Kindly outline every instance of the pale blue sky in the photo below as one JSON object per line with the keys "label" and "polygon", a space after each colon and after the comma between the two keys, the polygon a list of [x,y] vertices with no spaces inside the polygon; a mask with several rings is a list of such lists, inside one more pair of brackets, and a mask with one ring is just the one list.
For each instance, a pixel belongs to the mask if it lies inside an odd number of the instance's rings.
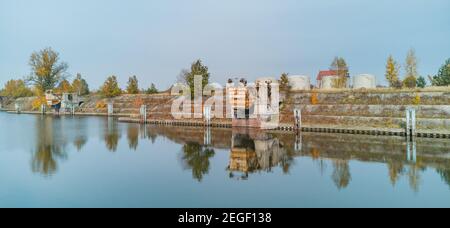
{"label": "pale blue sky", "polygon": [[328,68],[333,57],[338,55],[345,57],[353,74],[368,73],[375,74],[384,84],[384,67],[387,56],[391,54],[403,64],[408,48],[415,47],[419,61],[419,72],[423,75],[434,74],[450,55],[450,1],[446,0],[261,0],[162,0],[158,1],[138,0],[42,0],[38,1],[20,0],[0,0],[0,85],[10,78],[21,78],[29,73],[28,59],[32,52],[47,47],[51,47],[61,53],[61,58],[70,64],[69,72],[73,75],[80,71],[93,88],[98,88],[107,76],[115,74],[124,88],[128,77],[135,74],[140,79],[141,87],[146,87],[152,82],[164,88],[172,84],[182,68],[187,68],[196,59],[201,58],[210,69],[214,81],[222,83],[229,77],[246,77],[251,80],[263,76],[277,76],[284,72],[309,75],[314,78],[319,70]]}

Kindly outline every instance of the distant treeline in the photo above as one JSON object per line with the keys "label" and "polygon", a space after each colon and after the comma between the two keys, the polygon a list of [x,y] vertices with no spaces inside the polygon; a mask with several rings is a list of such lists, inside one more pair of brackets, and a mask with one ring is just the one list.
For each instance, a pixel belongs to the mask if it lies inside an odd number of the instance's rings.
{"label": "distant treeline", "polygon": [[[87,95],[91,93],[95,93],[105,97],[114,97],[123,94],[155,94],[159,92],[154,83],[151,83],[149,87],[145,89],[140,89],[138,80],[136,76],[131,76],[125,89],[120,88],[116,75],[109,76],[97,91],[91,91],[87,82],[79,72],[71,82],[69,81],[68,64],[60,60],[59,53],[49,48],[32,53],[29,60],[29,64],[32,73],[23,79],[9,80],[0,92],[0,96],[10,97],[14,98],[36,96],[40,97],[44,95],[45,91],[51,90],[55,93],[76,93],[79,95]],[[400,78],[400,73],[401,67],[395,59],[390,55],[387,60],[385,77],[390,87],[397,88],[414,88],[418,87],[423,88],[428,85],[427,79],[432,86],[450,86],[450,58],[446,60],[436,75],[430,75],[426,78],[418,74],[418,62],[413,48],[408,53],[403,68],[405,73],[402,81]],[[183,69],[178,77],[178,82],[187,84],[193,91],[195,75],[202,75],[203,86],[209,83],[210,75],[208,71],[208,67],[203,64],[201,60],[197,60],[190,65],[190,70]],[[330,66],[330,70],[335,71],[339,79],[335,81],[334,87],[339,88],[346,87],[349,76],[349,68],[344,58],[340,57],[335,57]],[[279,79],[281,90],[289,90],[288,73],[283,73]]]}

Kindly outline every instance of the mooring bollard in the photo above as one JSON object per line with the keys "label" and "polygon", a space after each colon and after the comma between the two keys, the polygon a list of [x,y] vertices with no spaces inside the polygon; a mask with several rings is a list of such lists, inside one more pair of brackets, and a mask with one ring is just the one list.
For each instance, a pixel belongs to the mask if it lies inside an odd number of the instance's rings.
{"label": "mooring bollard", "polygon": [[411,137],[416,136],[416,110],[413,108],[407,108],[406,111],[406,135],[407,137]]}
{"label": "mooring bollard", "polygon": [[113,103],[108,103],[107,109],[108,113],[108,116],[112,116],[114,111],[113,108]]}
{"label": "mooring bollard", "polygon": [[294,109],[294,113],[295,125],[295,130],[297,130],[297,131],[301,129],[302,122],[301,109]]}

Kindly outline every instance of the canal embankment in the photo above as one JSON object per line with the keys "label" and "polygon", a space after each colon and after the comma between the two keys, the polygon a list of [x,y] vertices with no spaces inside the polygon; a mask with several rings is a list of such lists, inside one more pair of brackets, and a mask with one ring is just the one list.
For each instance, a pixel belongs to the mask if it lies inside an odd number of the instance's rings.
{"label": "canal embankment", "polygon": [[[280,126],[275,130],[286,131],[296,131],[294,110],[301,110],[301,130],[309,132],[379,135],[405,136],[406,110],[412,109],[416,110],[417,136],[421,137],[450,138],[450,90],[445,88],[441,90],[417,90],[409,91],[381,89],[373,90],[337,90],[325,91],[321,90],[303,91],[293,91],[281,94]],[[75,115],[109,116],[120,117],[118,121],[140,123],[145,122],[151,124],[177,126],[205,126],[205,119],[190,119],[176,120],[171,113],[172,104],[176,97],[168,94],[160,94],[150,95],[140,94],[138,95],[123,95],[112,98],[104,98],[94,95],[86,97],[83,104],[75,110]],[[2,104],[3,110],[15,112],[15,104],[20,103],[21,113],[34,114],[41,114],[40,110],[33,110],[33,98],[20,98]],[[231,128],[232,120],[228,118],[212,118],[208,126],[220,128]],[[142,105],[146,105],[146,117],[142,117],[140,113]],[[112,110],[108,111],[108,104],[112,104]],[[226,107],[224,107],[224,116],[226,116]],[[51,115],[51,110],[46,112]]]}

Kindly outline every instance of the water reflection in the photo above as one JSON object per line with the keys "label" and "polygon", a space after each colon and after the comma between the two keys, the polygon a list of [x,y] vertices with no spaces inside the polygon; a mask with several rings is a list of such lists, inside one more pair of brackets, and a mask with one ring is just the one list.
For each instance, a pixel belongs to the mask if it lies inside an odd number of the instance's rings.
{"label": "water reflection", "polygon": [[338,159],[333,161],[333,170],[332,179],[335,185],[338,189],[343,189],[347,187],[349,185],[352,178],[351,177],[350,168],[349,164],[347,160],[342,160]]}
{"label": "water reflection", "polygon": [[[230,160],[228,168],[230,172],[230,178],[247,179],[250,172],[251,173],[263,171],[264,172],[271,172],[274,167],[278,166],[282,167],[284,173],[288,173],[290,168],[294,162],[292,150],[290,150],[282,144],[278,138],[271,134],[261,131],[251,131],[248,129],[235,129],[233,131],[230,156]],[[244,175],[237,176],[235,172],[240,172]]]}
{"label": "water reflection", "polygon": [[437,171],[441,177],[443,181],[445,181],[450,187],[450,168],[445,169],[443,168],[438,168]]}
{"label": "water reflection", "polygon": [[104,129],[104,136],[103,136],[106,146],[107,149],[111,152],[115,152],[117,151],[118,143],[121,137],[121,133],[118,126],[117,120],[116,120],[112,118],[107,118],[105,122],[106,127]]}
{"label": "water reflection", "polygon": [[83,119],[78,119],[77,124],[74,128],[74,132],[75,136],[73,143],[78,152],[81,151],[88,141],[88,135],[87,131],[88,127],[86,121]]}
{"label": "water reflection", "polygon": [[210,160],[215,154],[215,150],[206,146],[203,146],[196,142],[189,142],[182,146],[182,154],[181,158],[184,169],[191,169],[193,178],[199,181],[199,182],[203,180],[204,175],[208,173],[210,168]]}
{"label": "water reflection", "polygon": [[[337,134],[313,133],[306,133],[297,134],[261,131],[246,129],[222,129],[178,127],[172,127],[118,123],[115,119],[104,119],[97,120],[100,124],[100,137],[104,142],[106,150],[113,152],[118,150],[119,144],[124,143],[130,150],[118,152],[134,151],[145,145],[145,141],[153,144],[157,141],[158,137],[162,137],[179,146],[180,150],[168,152],[176,152],[182,168],[191,172],[194,180],[201,182],[209,174],[211,169],[225,169],[224,177],[228,176],[234,180],[247,180],[257,173],[270,175],[276,171],[285,174],[291,174],[298,158],[309,158],[322,176],[332,182],[338,190],[343,190],[352,185],[354,174],[352,162],[375,163],[386,165],[385,180],[395,188],[403,178],[414,192],[419,192],[423,181],[423,173],[427,170],[432,170],[441,177],[443,182],[450,186],[450,141],[443,139],[417,139],[413,142],[406,142],[403,138]],[[82,151],[88,140],[90,132],[87,130],[92,127],[88,122],[89,118],[70,118],[47,116],[36,117],[36,136],[31,165],[32,171],[46,175],[51,175],[56,173],[58,169],[58,163],[68,158],[68,145],[73,145],[77,151]],[[220,151],[226,154],[227,159],[222,167],[211,167],[212,161]],[[122,134],[126,134],[126,138],[121,140]]]}
{"label": "water reflection", "polygon": [[138,146],[139,142],[140,129],[137,125],[129,124],[127,130],[127,136],[129,148],[132,150],[136,150]]}
{"label": "water reflection", "polygon": [[38,173],[49,176],[57,172],[58,166],[58,160],[63,160],[67,158],[67,154],[65,148],[67,144],[66,140],[64,140],[63,133],[64,132],[63,125],[59,122],[54,123],[52,117],[40,117],[36,123],[36,144],[35,149],[33,153],[31,165],[32,171]]}

